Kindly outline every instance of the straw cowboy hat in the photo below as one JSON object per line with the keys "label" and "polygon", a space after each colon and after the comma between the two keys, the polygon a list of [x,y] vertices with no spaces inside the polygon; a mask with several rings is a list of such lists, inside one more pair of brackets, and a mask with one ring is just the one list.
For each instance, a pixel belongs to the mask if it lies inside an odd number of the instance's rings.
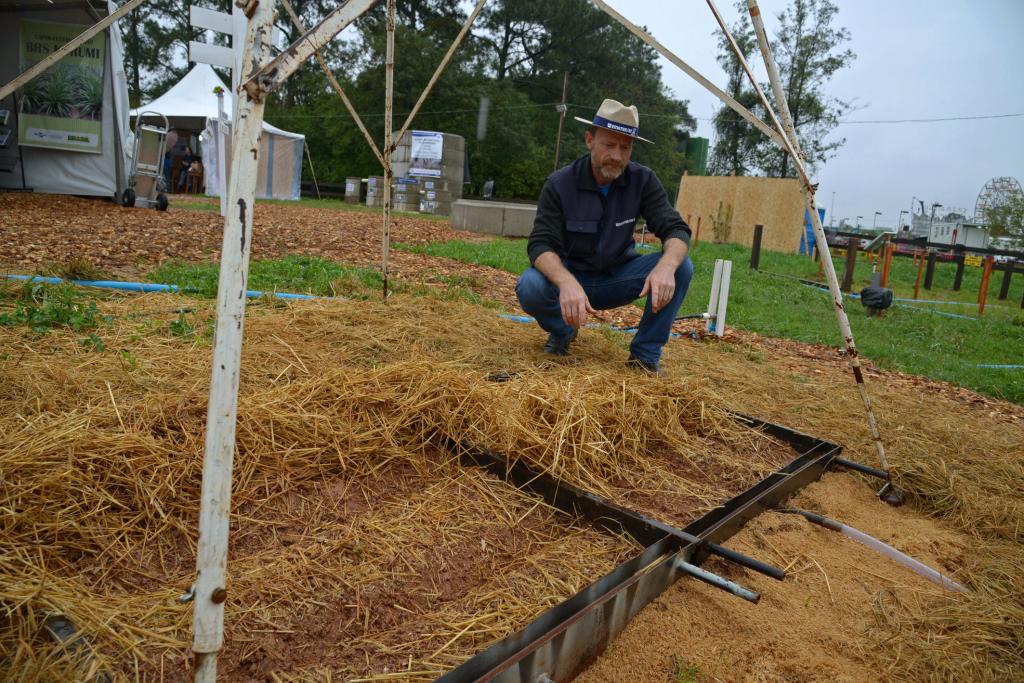
{"label": "straw cowboy hat", "polygon": [[602,128],[645,142],[653,144],[653,142],[638,135],[639,129],[639,117],[637,108],[633,104],[627,107],[620,102],[610,99],[605,99],[591,122],[581,117],[574,117],[575,120],[595,127]]}

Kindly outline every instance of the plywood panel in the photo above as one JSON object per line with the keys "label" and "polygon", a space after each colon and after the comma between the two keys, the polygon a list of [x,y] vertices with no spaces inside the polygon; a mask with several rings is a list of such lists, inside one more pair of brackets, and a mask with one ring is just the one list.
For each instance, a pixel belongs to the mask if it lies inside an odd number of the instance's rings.
{"label": "plywood panel", "polygon": [[700,240],[751,246],[754,224],[764,225],[762,247],[770,250],[795,253],[799,251],[800,240],[804,222],[805,208],[797,179],[727,176],[694,176],[684,175],[681,180],[676,208],[695,232],[700,218]]}

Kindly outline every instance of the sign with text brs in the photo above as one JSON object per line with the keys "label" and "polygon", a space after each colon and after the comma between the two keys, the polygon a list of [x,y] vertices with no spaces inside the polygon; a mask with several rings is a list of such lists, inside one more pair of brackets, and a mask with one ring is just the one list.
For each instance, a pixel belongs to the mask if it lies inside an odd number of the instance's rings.
{"label": "sign with text brs", "polygon": [[[102,113],[104,101],[104,85],[106,34],[101,32],[69,54],[18,91],[19,109],[18,141],[20,145],[96,153],[102,153]],[[85,27],[77,24],[64,24],[26,20],[21,22],[20,63],[22,72],[81,34]]]}
{"label": "sign with text brs", "polygon": [[413,130],[411,134],[410,168],[408,174],[412,176],[440,177],[442,173],[443,139],[443,133],[438,132],[420,131]]}

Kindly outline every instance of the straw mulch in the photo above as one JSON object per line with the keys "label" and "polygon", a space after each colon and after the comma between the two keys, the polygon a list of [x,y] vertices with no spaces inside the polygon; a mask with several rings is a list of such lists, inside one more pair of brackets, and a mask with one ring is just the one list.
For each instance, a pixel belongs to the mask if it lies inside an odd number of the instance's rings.
{"label": "straw mulch", "polygon": [[[388,303],[321,302],[286,306],[257,301],[248,312],[237,435],[226,648],[220,671],[230,679],[388,676],[387,680],[430,680],[598,578],[636,549],[627,539],[595,533],[480,472],[462,468],[437,446],[445,438],[461,439],[513,455],[564,480],[683,524],[765,475],[794,454],[763,435],[739,427],[707,382],[690,375],[659,379],[636,375],[624,367],[626,337],[594,331],[581,336],[573,362],[553,363],[537,352],[542,335],[533,327],[503,320],[487,309],[423,298],[396,298]],[[0,328],[0,473],[0,524],[0,665],[18,680],[85,679],[98,668],[131,679],[186,679],[191,610],[173,602],[192,580],[211,346],[201,333],[211,315],[210,302],[188,302],[194,338],[172,334],[173,308],[186,300],[149,296],[100,304],[116,320],[99,331],[108,350],[96,353],[81,345],[81,334],[57,331],[40,338],[18,329]],[[65,648],[53,645],[43,626],[50,615],[67,614],[86,638],[83,645]]]}

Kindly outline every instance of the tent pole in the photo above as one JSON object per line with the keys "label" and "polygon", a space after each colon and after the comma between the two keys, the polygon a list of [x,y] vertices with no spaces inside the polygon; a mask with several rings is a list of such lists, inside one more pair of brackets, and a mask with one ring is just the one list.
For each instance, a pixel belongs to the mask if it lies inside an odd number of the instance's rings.
{"label": "tent pole", "polygon": [[0,88],[0,102],[12,92],[22,87],[81,45],[148,0],[130,0],[108,16],[85,30],[62,47],[30,67]]}
{"label": "tent pole", "polygon": [[[321,199],[321,195],[319,189],[317,180],[315,175],[315,171],[309,150],[309,145],[303,140],[303,144],[308,162],[310,167],[311,173],[313,180],[314,188],[316,192],[318,200]],[[288,0],[284,0],[285,2]]]}
{"label": "tent pole", "polygon": [[[204,453],[195,584],[191,594],[194,602],[192,648],[195,654],[195,683],[213,683],[216,679],[217,655],[223,644],[224,605],[227,598],[227,560],[232,474],[248,268],[252,242],[253,213],[264,108],[264,102],[239,93],[234,105],[232,154],[228,209],[225,219],[217,300],[217,310]],[[270,39],[273,28],[274,1],[266,0],[257,4],[249,18],[243,52],[243,70],[247,73],[271,59]]]}
{"label": "tent pole", "polygon": [[383,165],[385,182],[383,204],[382,258],[383,298],[387,299],[389,292],[389,274],[388,270],[391,218],[391,185],[393,174],[391,158],[393,103],[394,58],[395,0],[387,0],[385,82],[384,147]]}

